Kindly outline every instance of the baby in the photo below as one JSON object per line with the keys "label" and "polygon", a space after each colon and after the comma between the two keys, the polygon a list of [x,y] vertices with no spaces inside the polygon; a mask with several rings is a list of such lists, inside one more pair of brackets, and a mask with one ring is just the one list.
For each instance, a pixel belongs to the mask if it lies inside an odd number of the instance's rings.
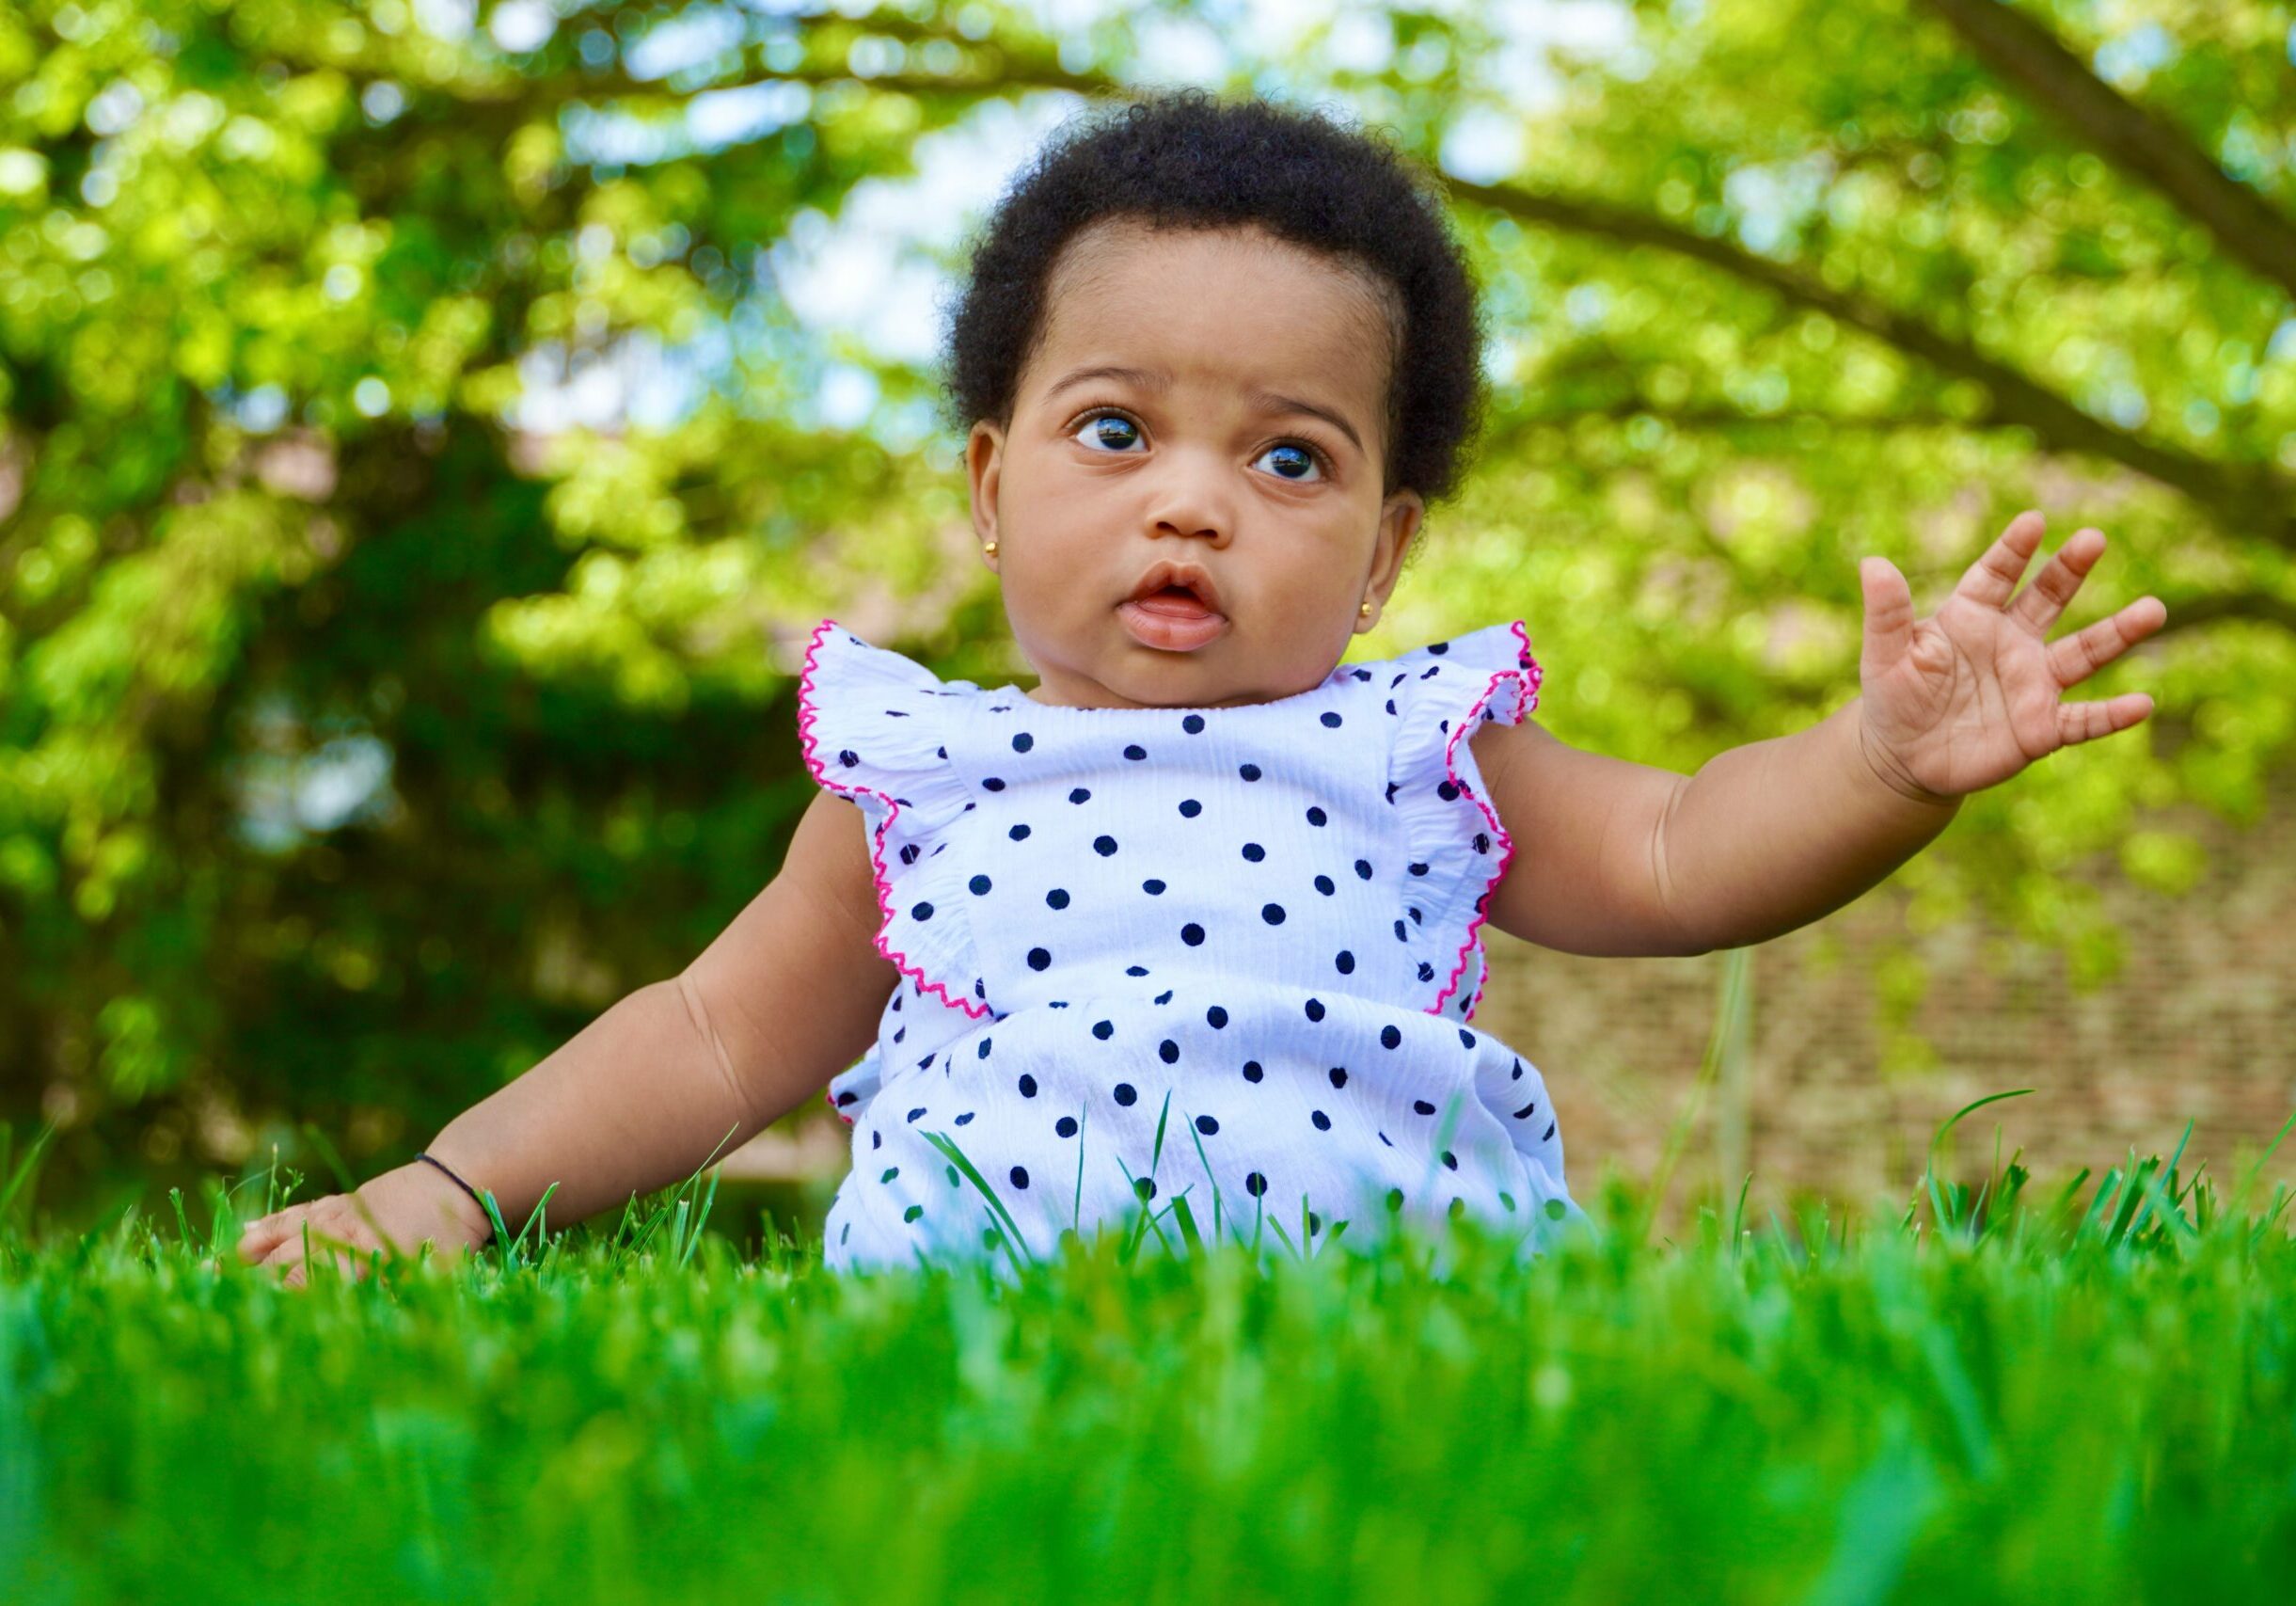
{"label": "baby", "polygon": [[952,323],[948,380],[967,446],[973,520],[1035,687],[949,682],[824,620],[806,651],[798,718],[805,759],[819,787],[776,878],[681,975],[639,989],[530,1072],[448,1124],[425,1154],[358,1187],[253,1222],[239,1252],[303,1281],[304,1243],[479,1246],[491,1232],[480,1188],[515,1228],[551,1187],[549,1217],[573,1221],[681,1179],[815,1096],[850,1123],[854,1163],[828,1213],[825,1260],[837,1270],[966,1255],[1032,1258],[1116,1221],[1318,1250],[1342,1230],[1471,1214],[1533,1249],[1552,1225],[1577,1218],[1548,1089],[1521,1053],[1469,1026],[1484,979],[1481,927],[1582,955],[1694,954],[1768,940],[1847,903],[1935,837],[1967,795],[2064,746],[2132,726],[2152,710],[2144,693],[2067,704],[2059,695],[2162,625],[2152,596],[2053,644],[2045,638],[2105,545],[2082,529],[2013,597],[2044,526],[2020,514],[1928,619],[1886,559],[1862,561],[1861,695],[1806,731],[1726,751],[1688,776],[1575,750],[1530,722],[1543,677],[1523,621],[1503,621],[1377,662],[1339,662],[1392,594],[1429,502],[1451,491],[1478,421],[1481,361],[1474,287],[1430,188],[1383,145],[1317,116],[1184,92],[1095,111],[1056,136],[991,217]]}

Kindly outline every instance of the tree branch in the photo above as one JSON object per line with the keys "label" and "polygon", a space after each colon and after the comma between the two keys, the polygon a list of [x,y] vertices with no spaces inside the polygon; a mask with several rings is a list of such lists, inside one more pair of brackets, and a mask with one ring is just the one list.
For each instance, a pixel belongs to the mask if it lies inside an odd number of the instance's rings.
{"label": "tree branch", "polygon": [[1532,223],[1626,244],[1648,245],[1706,263],[1873,335],[1945,373],[1983,386],[1989,401],[1980,425],[2016,424],[2030,429],[2046,449],[2105,456],[2169,485],[2276,545],[2296,549],[2296,516],[2288,511],[2296,490],[2265,470],[2237,472],[2224,465],[2147,440],[2095,418],[2023,374],[1907,313],[1840,292],[1791,266],[1758,256],[1722,239],[1704,237],[1649,215],[1602,201],[1507,185],[1490,186],[1447,177],[1446,185],[1454,197]]}
{"label": "tree branch", "polygon": [[2154,639],[2171,632],[2225,619],[2244,619],[2272,623],[2296,632],[2296,601],[2263,592],[2245,592],[2161,596],[2168,614],[2165,621],[2153,634]]}
{"label": "tree branch", "polygon": [[1999,0],[1924,0],[1995,73],[2015,83],[2082,141],[2119,167],[2150,184],[2183,213],[2209,230],[2228,253],[2296,297],[2296,223],[2275,211],[2263,196],[2225,173],[2184,132],[2133,103],[2100,79],[2043,25]]}

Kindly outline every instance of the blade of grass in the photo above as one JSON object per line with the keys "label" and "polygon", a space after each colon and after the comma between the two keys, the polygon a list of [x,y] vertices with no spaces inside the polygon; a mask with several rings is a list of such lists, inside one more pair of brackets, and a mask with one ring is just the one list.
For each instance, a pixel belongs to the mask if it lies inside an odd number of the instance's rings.
{"label": "blade of grass", "polygon": [[974,1165],[953,1139],[941,1133],[928,1132],[923,1135],[956,1165],[986,1201],[997,1223],[1006,1237],[1007,1255],[1013,1260],[1016,1270],[1023,1269],[1021,1257],[1025,1255],[1027,1266],[1037,1264],[1035,1255],[1006,1207]]}

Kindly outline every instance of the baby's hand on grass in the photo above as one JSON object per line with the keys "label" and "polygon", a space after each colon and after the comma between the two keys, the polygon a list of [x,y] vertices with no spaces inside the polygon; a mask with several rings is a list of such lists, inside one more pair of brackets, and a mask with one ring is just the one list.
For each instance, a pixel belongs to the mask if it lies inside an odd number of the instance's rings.
{"label": "baby's hand on grass", "polygon": [[245,1226],[236,1247],[243,1262],[261,1266],[291,1287],[305,1286],[309,1275],[305,1241],[307,1226],[310,1259],[328,1258],[355,1280],[366,1271],[370,1255],[380,1249],[386,1265],[401,1255],[413,1256],[426,1238],[449,1251],[468,1251],[486,1242],[493,1226],[482,1208],[436,1169],[417,1161],[369,1180],[351,1195],[337,1194],[288,1206]]}

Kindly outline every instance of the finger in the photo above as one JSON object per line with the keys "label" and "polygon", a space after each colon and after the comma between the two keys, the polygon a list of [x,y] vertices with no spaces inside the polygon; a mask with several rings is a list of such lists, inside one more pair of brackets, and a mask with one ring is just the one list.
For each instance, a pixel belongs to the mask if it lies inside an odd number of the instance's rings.
{"label": "finger", "polygon": [[2044,532],[2046,520],[2038,510],[2026,510],[2012,519],[2000,538],[1967,570],[1956,588],[1955,594],[2000,610],[2007,605]]}
{"label": "finger", "polygon": [[298,1223],[310,1207],[307,1204],[298,1204],[260,1218],[245,1227],[236,1246],[236,1251],[245,1263],[255,1264],[263,1261],[277,1246],[298,1229]]}
{"label": "finger", "polygon": [[2159,598],[2146,596],[2109,616],[2051,644],[2047,657],[2051,671],[2060,688],[2074,686],[2164,625],[2168,612]]}
{"label": "finger", "polygon": [[2031,583],[2008,606],[2009,616],[2026,623],[2036,637],[2045,637],[2106,548],[2106,539],[2101,531],[2085,527],[2076,532],[2056,552]]}
{"label": "finger", "polygon": [[2125,729],[2141,722],[2153,711],[2154,703],[2149,693],[2130,692],[2106,700],[2060,705],[2058,711],[2058,727],[2061,745],[2073,745]]}
{"label": "finger", "polygon": [[1861,559],[1859,567],[1865,620],[1861,664],[1861,676],[1876,676],[1904,657],[1911,644],[1914,612],[1911,592],[1904,577],[1886,558],[1876,556]]}
{"label": "finger", "polygon": [[291,1240],[280,1245],[261,1263],[261,1269],[272,1274],[274,1280],[282,1287],[299,1288],[308,1285],[308,1269],[299,1240]]}

